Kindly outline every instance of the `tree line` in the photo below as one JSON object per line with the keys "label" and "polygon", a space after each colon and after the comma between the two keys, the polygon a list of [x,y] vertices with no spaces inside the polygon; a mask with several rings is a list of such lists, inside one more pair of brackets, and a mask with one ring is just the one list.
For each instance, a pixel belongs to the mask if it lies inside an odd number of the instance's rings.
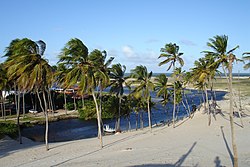
{"label": "tree line", "polygon": [[[17,124],[19,128],[19,141],[22,142],[19,122],[21,109],[21,94],[31,93],[36,94],[42,111],[45,117],[45,136],[46,150],[49,150],[48,141],[48,110],[53,107],[50,89],[55,83],[65,90],[77,85],[78,89],[77,93],[82,97],[87,94],[93,98],[95,106],[98,128],[98,137],[100,140],[100,146],[103,147],[101,119],[103,90],[110,86],[110,91],[117,99],[119,103],[116,130],[120,131],[120,122],[122,103],[127,98],[131,110],[136,111],[143,110],[147,111],[150,131],[152,126],[151,121],[151,112],[152,102],[150,92],[157,91],[157,96],[162,98],[161,102],[164,107],[168,103],[173,103],[173,127],[175,127],[176,113],[176,109],[180,103],[183,103],[184,89],[188,84],[193,84],[195,88],[203,90],[205,95],[204,100],[205,106],[205,110],[208,115],[210,124],[212,115],[216,108],[216,100],[214,96],[211,96],[213,102],[209,102],[207,90],[213,91],[213,83],[219,67],[221,66],[227,79],[230,95],[230,121],[235,167],[238,163],[237,150],[235,139],[234,131],[233,110],[232,77],[233,62],[240,61],[233,52],[240,47],[238,46],[228,50],[228,37],[225,35],[217,35],[207,41],[207,46],[211,49],[203,52],[203,57],[194,62],[194,66],[187,72],[182,70],[184,63],[182,57],[185,53],[179,52],[179,46],[174,43],[169,43],[160,49],[161,53],[158,58],[162,60],[158,66],[168,65],[167,71],[172,70],[173,83],[168,82],[168,77],[164,74],[160,74],[153,82],[152,77],[153,72],[148,70],[146,66],[139,65],[132,69],[129,77],[125,77],[126,66],[119,64],[112,64],[114,57],[108,58],[108,53],[97,49],[90,51],[80,39],[76,38],[70,39],[62,49],[59,55],[59,60],[56,66],[51,66],[44,56],[46,48],[46,44],[43,40],[36,41],[26,38],[13,40],[5,50],[4,56],[6,60],[0,64],[0,92],[2,109],[4,109],[4,100],[3,91],[15,90],[16,94],[15,99],[16,104]],[[129,88],[133,87],[129,95],[124,96],[124,85]],[[249,52],[245,52],[243,59],[250,60]],[[250,62],[243,67],[246,69],[250,67]],[[6,115],[2,111],[2,118]],[[129,80],[127,78],[134,78]]]}

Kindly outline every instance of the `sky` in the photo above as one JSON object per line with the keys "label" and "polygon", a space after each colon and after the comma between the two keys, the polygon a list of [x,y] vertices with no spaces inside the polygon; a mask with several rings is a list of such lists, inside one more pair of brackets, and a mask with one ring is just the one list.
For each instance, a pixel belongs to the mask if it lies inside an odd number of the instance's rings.
{"label": "sky", "polygon": [[[72,38],[79,38],[88,48],[90,52],[95,49],[106,50],[109,57],[115,57],[113,63],[120,63],[127,66],[127,72],[139,65],[143,65],[147,67],[149,71],[156,73],[166,72],[168,65],[158,66],[159,62],[165,59],[157,59],[161,53],[160,49],[168,43],[176,43],[180,48],[179,52],[184,53],[183,57],[185,64],[183,69],[187,71],[193,67],[194,61],[205,55],[200,52],[210,49],[205,44],[216,35],[227,35],[229,39],[228,44],[228,51],[237,45],[241,46],[238,50],[234,52],[239,58],[242,58],[242,53],[250,51],[250,15],[249,10],[250,4],[250,0],[44,0],[40,1],[30,0],[0,0],[0,62],[4,61],[3,55],[6,48],[13,39],[20,38],[28,38],[35,41],[42,40],[47,44],[45,57],[51,65],[56,65],[58,59],[58,55],[67,42]],[[234,65],[234,72],[250,72],[242,69],[243,63],[238,63]]]}

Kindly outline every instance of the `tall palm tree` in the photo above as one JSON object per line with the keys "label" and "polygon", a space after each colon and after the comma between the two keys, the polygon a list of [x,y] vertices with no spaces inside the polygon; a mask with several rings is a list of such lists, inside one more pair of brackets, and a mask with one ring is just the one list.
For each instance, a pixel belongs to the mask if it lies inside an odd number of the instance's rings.
{"label": "tall palm tree", "polygon": [[170,88],[174,87],[173,86],[172,84],[168,84],[168,79],[166,75],[165,74],[161,74],[157,76],[155,85],[155,89],[157,92],[157,97],[162,97],[161,103],[163,107],[164,106],[165,111],[167,114],[167,110],[166,106],[169,101],[170,95],[169,87]]}
{"label": "tall palm tree", "polygon": [[[19,40],[15,40],[11,42],[11,46],[12,44],[14,45],[7,48],[6,56],[9,56],[6,61],[5,64],[7,68],[7,74],[10,80],[14,80],[17,84],[19,101],[18,108],[18,117],[19,119],[20,103],[20,92],[24,90],[35,91],[37,94],[40,101],[40,105],[45,115],[46,123],[45,137],[46,149],[47,150],[49,149],[48,144],[48,125],[47,100],[44,94],[47,92],[52,81],[51,79],[52,69],[48,62],[43,57],[46,47],[46,43],[40,40],[36,42],[26,38]],[[39,93],[40,90],[42,92],[43,100],[43,104],[42,102]]]}
{"label": "tall palm tree", "polygon": [[[159,63],[159,66],[170,63],[169,68],[168,66],[167,71],[171,69],[172,66],[174,71],[176,67],[176,62],[180,64],[181,68],[184,64],[184,62],[182,58],[180,57],[184,54],[183,53],[179,53],[179,46],[175,44],[169,43],[170,44],[166,44],[165,47],[160,50],[162,52],[158,59],[164,57],[162,58],[166,58],[166,59]],[[173,82],[174,88],[174,99],[173,116],[173,127],[175,127],[175,122],[174,118],[176,107],[176,95],[175,84],[176,78],[174,78],[174,84]]]}
{"label": "tall palm tree", "polygon": [[[229,118],[230,116],[231,133],[232,143],[234,158],[234,167],[238,167],[238,157],[237,148],[235,140],[235,138],[233,112],[233,101],[232,82],[232,74],[233,62],[237,59],[235,55],[232,53],[240,46],[237,46],[232,49],[228,51],[227,50],[228,44],[227,46],[228,40],[228,36],[224,35],[218,36],[220,35],[217,35],[212,38],[210,38],[208,43],[207,44],[208,47],[212,49],[212,51],[205,51],[203,52],[208,53],[214,55],[215,58],[217,63],[219,63],[222,67],[224,71],[225,75],[228,80],[228,84],[230,95],[230,113]],[[227,74],[228,71],[229,77]],[[227,71],[226,73],[226,69],[227,67]]]}
{"label": "tall palm tree", "polygon": [[131,70],[131,78],[135,78],[136,80],[135,79],[134,83],[138,84],[135,88],[132,93],[133,93],[136,98],[141,97],[145,99],[146,99],[147,103],[148,117],[150,131],[152,131],[151,118],[151,108],[150,104],[151,98],[150,91],[153,90],[154,90],[154,83],[151,81],[152,73],[153,75],[152,71],[148,73],[146,66],[145,66],[139,65],[141,66],[136,66],[136,68]]}
{"label": "tall palm tree", "polygon": [[[98,86],[99,102],[99,111],[101,116],[102,114],[102,94],[103,90],[107,87],[109,83],[109,79],[106,78],[108,75],[110,71],[109,70],[109,66],[112,62],[114,58],[115,57],[111,57],[106,61],[107,56],[107,52],[105,50],[101,52],[100,50],[94,49],[89,55],[89,61],[91,61],[93,65],[93,66],[97,68],[97,70],[95,70],[95,74],[96,82],[98,83],[97,88]],[[105,78],[104,76],[103,74],[105,74]]]}
{"label": "tall palm tree", "polygon": [[98,131],[100,142],[101,147],[103,147],[102,135],[101,130],[101,116],[100,111],[97,100],[95,90],[99,83],[97,81],[97,77],[103,81],[101,82],[107,83],[109,82],[109,78],[107,74],[103,69],[98,66],[99,63],[97,62],[96,61],[94,52],[93,52],[89,54],[88,49],[83,43],[80,39],[74,38],[67,42],[60,55],[59,56],[59,60],[58,65],[63,64],[67,70],[65,72],[67,73],[63,74],[63,76],[61,72],[62,79],[61,77],[60,81],[65,88],[69,87],[73,85],[78,84],[80,93],[84,94],[86,92],[92,94],[93,99],[95,103],[96,111],[98,126]]}
{"label": "tall palm tree", "polygon": [[116,93],[116,95],[119,99],[119,103],[118,118],[117,122],[116,131],[120,131],[120,126],[121,108],[121,104],[122,96],[124,92],[124,87],[123,87],[125,83],[126,79],[125,75],[126,67],[124,64],[123,66],[120,64],[114,64],[110,70],[110,83],[111,87],[110,92],[115,93]]}

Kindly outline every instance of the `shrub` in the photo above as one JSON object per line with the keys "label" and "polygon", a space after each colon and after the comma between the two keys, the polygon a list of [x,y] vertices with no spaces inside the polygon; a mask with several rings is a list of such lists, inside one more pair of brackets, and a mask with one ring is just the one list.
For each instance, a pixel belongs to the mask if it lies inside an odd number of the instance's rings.
{"label": "shrub", "polygon": [[0,136],[8,135],[9,136],[12,138],[16,138],[18,133],[18,128],[16,124],[10,123],[0,123]]}

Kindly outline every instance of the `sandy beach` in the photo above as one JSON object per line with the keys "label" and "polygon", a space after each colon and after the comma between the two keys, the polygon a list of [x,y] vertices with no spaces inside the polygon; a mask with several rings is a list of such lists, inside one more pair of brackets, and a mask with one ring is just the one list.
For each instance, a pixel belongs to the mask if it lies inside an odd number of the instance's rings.
{"label": "sandy beach", "polygon": [[[216,121],[213,117],[211,126],[208,126],[208,116],[200,111],[197,111],[192,119],[188,118],[178,123],[176,128],[165,126],[153,128],[152,133],[147,129],[107,136],[104,137],[104,147],[100,149],[98,138],[85,139],[66,142],[50,143],[50,150],[46,152],[44,143],[33,142],[28,139],[24,139],[22,146],[15,140],[6,137],[0,141],[0,166],[6,167],[17,166],[23,167],[40,166],[130,166],[176,166],[174,167],[186,166],[191,167],[232,166],[232,157],[231,138],[230,125],[227,111],[229,111],[229,100],[218,101],[224,115],[216,115]],[[250,116],[241,118],[243,119],[244,128],[241,127],[241,123],[239,118],[235,118],[235,122],[236,140],[238,148],[239,166],[244,167],[250,166]],[[245,98],[242,103],[245,108],[244,113],[250,115],[249,99]]]}

